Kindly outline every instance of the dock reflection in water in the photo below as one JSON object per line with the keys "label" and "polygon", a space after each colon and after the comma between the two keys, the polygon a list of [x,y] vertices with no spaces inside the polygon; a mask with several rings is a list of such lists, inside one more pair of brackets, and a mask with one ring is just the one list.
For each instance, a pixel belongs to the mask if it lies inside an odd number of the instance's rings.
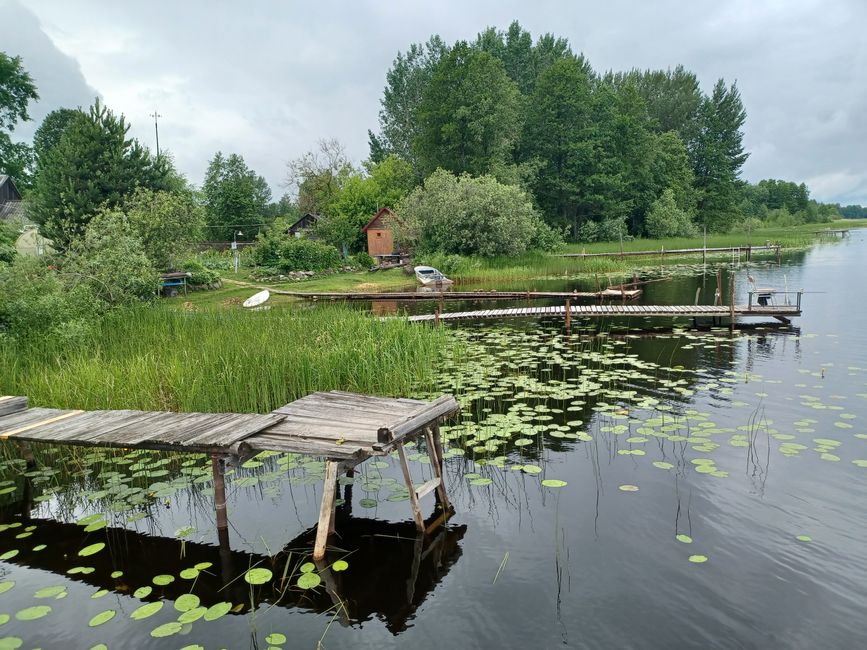
{"label": "dock reflection in water", "polygon": [[[33,569],[49,571],[68,579],[129,596],[142,586],[154,588],[141,602],[164,600],[173,601],[192,590],[204,608],[227,600],[234,605],[233,614],[248,614],[251,601],[257,606],[267,604],[322,613],[336,613],[336,620],[346,626],[359,624],[377,617],[395,636],[405,630],[422,603],[461,556],[461,543],[467,527],[442,525],[431,535],[417,534],[414,521],[390,522],[352,516],[350,494],[346,503],[336,509],[339,539],[316,569],[322,581],[316,589],[301,589],[295,585],[301,564],[308,561],[316,533],[315,526],[305,531],[272,557],[230,549],[228,534],[221,535],[219,546],[144,534],[122,528],[107,528],[90,534],[77,524],[15,516],[27,507],[5,507],[0,514],[3,524],[18,522],[32,528],[27,547],[6,562]],[[104,540],[106,547],[102,552],[79,560],[93,571],[69,575],[69,570],[82,547]],[[164,587],[153,584],[154,575],[179,576],[183,570],[210,563],[193,581],[178,578]],[[263,585],[251,587],[243,576],[252,567],[269,568],[275,578]],[[0,531],[0,547],[12,548],[22,528],[18,526]],[[349,567],[343,571],[331,571],[332,562],[346,557]],[[443,516],[439,511],[425,522],[430,524]],[[43,544],[47,547],[43,552],[30,550]]]}

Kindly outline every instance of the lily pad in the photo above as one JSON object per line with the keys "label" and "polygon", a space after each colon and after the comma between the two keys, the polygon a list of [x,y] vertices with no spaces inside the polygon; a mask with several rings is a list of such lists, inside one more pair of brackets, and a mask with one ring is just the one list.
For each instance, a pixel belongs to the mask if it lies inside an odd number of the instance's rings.
{"label": "lily pad", "polygon": [[302,573],[297,580],[297,584],[300,588],[305,589],[309,589],[314,588],[320,584],[321,580],[320,576],[315,573]]}
{"label": "lily pad", "polygon": [[15,619],[22,621],[27,621],[36,620],[45,617],[51,612],[52,608],[46,605],[39,605],[26,608],[19,611],[15,614]]}
{"label": "lily pad", "polygon": [[157,638],[161,638],[171,636],[180,632],[183,627],[182,623],[174,621],[159,626],[150,632],[150,635]]}
{"label": "lily pad", "polygon": [[272,580],[273,574],[269,569],[261,568],[254,568],[246,571],[244,578],[249,584],[256,585],[260,585]]}
{"label": "lily pad", "polygon": [[98,552],[105,548],[105,543],[101,542],[97,542],[99,543],[92,544],[78,551],[78,555],[84,557],[88,556],[93,555]]}
{"label": "lily pad", "polygon": [[141,620],[149,617],[160,611],[164,605],[164,601],[156,601],[154,602],[147,603],[134,610],[130,615],[130,617],[135,620]]}
{"label": "lily pad", "polygon": [[813,541],[811,537],[807,535],[797,535],[795,539],[798,541],[806,543]]}
{"label": "lily pad", "polygon": [[567,486],[568,484],[567,482],[562,480],[556,479],[546,479],[541,481],[541,485],[551,488],[561,488]]}
{"label": "lily pad", "polygon": [[689,536],[685,534],[678,534],[677,536],[676,534],[676,539],[681,542],[687,544],[692,543],[693,539]]}
{"label": "lily pad", "polygon": [[688,558],[690,562],[695,563],[704,563],[708,561],[708,560],[707,556],[703,555],[692,555]]}
{"label": "lily pad", "polygon": [[284,634],[280,633],[272,633],[265,637],[266,642],[271,645],[281,645],[287,642],[287,638]]}
{"label": "lily pad", "polygon": [[162,574],[155,576],[152,580],[153,583],[159,586],[165,586],[175,581],[174,576],[166,574]]}
{"label": "lily pad", "polygon": [[57,597],[59,594],[67,592],[65,586],[61,585],[56,585],[42,588],[35,592],[34,597],[39,599],[44,598],[48,598]]}
{"label": "lily pad", "polygon": [[152,591],[152,587],[148,585],[149,586],[144,586],[137,589],[132,593],[135,598],[142,599],[146,598]]}
{"label": "lily pad", "polygon": [[116,610],[106,610],[91,618],[88,624],[91,627],[95,627],[103,624],[114,618],[116,614]]}
{"label": "lily pad", "polygon": [[626,492],[635,492],[639,491],[639,486],[629,484],[619,485],[619,490]]}
{"label": "lily pad", "polygon": [[203,617],[205,621],[213,621],[227,614],[232,608],[232,603],[223,601],[225,602],[217,603],[208,608]]}
{"label": "lily pad", "polygon": [[190,610],[199,606],[200,602],[200,598],[193,594],[188,593],[182,595],[177,598],[174,604],[175,609],[180,612],[185,612]]}
{"label": "lily pad", "polygon": [[343,571],[347,569],[349,565],[345,560],[338,560],[333,563],[331,567],[333,571]]}

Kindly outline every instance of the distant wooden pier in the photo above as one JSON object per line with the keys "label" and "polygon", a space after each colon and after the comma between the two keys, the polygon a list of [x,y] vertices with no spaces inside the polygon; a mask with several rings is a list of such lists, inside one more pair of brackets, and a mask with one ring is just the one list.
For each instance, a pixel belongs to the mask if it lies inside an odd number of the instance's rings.
{"label": "distant wooden pier", "polygon": [[772,252],[779,256],[782,250],[779,244],[766,244],[766,245],[754,246],[749,245],[730,247],[708,247],[669,249],[662,248],[654,250],[626,251],[579,253],[561,253],[554,256],[569,258],[600,258],[604,257],[611,258],[627,257],[656,256],[660,257],[689,255],[696,256],[700,255],[705,257],[709,254],[744,254],[749,260],[754,252]]}
{"label": "distant wooden pier", "polygon": [[505,319],[509,318],[554,316],[565,317],[568,321],[572,318],[691,318],[709,317],[713,318],[762,317],[772,317],[787,324],[790,318],[801,315],[800,303],[791,306],[749,305],[569,305],[559,305],[543,307],[522,307],[510,309],[500,309],[451,312],[438,312],[433,314],[413,315],[406,317],[409,322],[442,321],[480,319]]}
{"label": "distant wooden pier", "polygon": [[641,296],[643,290],[636,288],[628,288],[610,287],[603,290],[592,292],[578,292],[500,291],[429,291],[407,292],[298,292],[268,289],[273,293],[292,296],[310,300],[384,300],[407,301],[442,300],[527,300],[550,299],[572,299],[577,298],[603,300],[633,300]]}
{"label": "distant wooden pier", "polygon": [[836,237],[838,234],[841,238],[846,237],[850,234],[850,229],[824,229],[826,230],[814,231],[814,234],[818,235],[831,236]]}
{"label": "distant wooden pier", "polygon": [[[426,526],[419,504],[421,497],[435,491],[444,513],[450,509],[443,473],[443,456],[439,428],[439,421],[460,410],[456,399],[447,395],[432,402],[386,398],[333,391],[312,394],[288,404],[267,415],[155,412],[127,410],[105,410],[89,411],[69,409],[29,408],[26,397],[0,397],[0,440],[17,441],[27,460],[30,442],[206,453],[212,456],[218,533],[227,534],[226,500],[222,461],[228,456],[249,457],[261,451],[289,452],[326,458],[325,481],[314,550],[315,560],[324,557],[329,534],[333,532],[336,485],[339,473],[351,474],[356,466],[369,458],[397,452],[407,488],[416,528],[424,534]],[[417,488],[412,481],[403,444],[425,436],[434,477]]]}

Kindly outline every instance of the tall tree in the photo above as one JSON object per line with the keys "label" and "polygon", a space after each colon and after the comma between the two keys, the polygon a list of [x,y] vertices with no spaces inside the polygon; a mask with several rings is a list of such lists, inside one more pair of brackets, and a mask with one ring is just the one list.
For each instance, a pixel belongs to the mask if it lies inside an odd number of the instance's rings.
{"label": "tall tree", "polygon": [[10,136],[19,121],[29,121],[29,115],[27,111],[29,102],[39,99],[35,84],[24,68],[21,57],[12,57],[0,51],[0,174],[10,175],[22,191],[26,190],[30,187],[33,168],[33,151],[26,143],[14,143]]}
{"label": "tall tree", "polygon": [[265,179],[247,166],[242,156],[234,153],[225,158],[221,152],[217,152],[209,164],[202,188],[209,237],[219,240],[232,241],[240,230],[246,239],[252,239],[260,230],[268,212],[268,205],[271,199],[271,191]]}
{"label": "tall tree", "polygon": [[55,248],[65,250],[73,240],[83,235],[90,220],[102,208],[112,209],[139,187],[157,190],[171,189],[177,176],[172,170],[168,159],[155,160],[137,140],[126,138],[129,126],[122,115],[116,115],[97,100],[87,113],[82,112],[74,116],[57,145],[45,154],[31,197],[29,214],[39,224],[41,233],[52,241]]}
{"label": "tall tree", "polygon": [[35,133],[33,139],[33,148],[38,166],[40,160],[45,160],[48,152],[58,145],[63,134],[74,119],[81,111],[77,109],[61,108],[52,111],[45,117]]}
{"label": "tall tree", "polygon": [[379,136],[371,135],[371,159],[375,161],[390,153],[395,154],[410,162],[416,170],[413,144],[418,134],[417,114],[425,90],[435,69],[448,50],[447,44],[438,36],[434,34],[425,44],[412,44],[406,53],[399,52],[386,76],[386,84],[381,101],[379,116],[380,132]]}
{"label": "tall tree", "polygon": [[740,171],[749,154],[744,151],[742,128],[747,117],[736,83],[728,87],[721,78],[716,84],[710,97],[704,99],[701,109],[701,126],[692,155],[698,193],[698,219],[710,230],[727,230],[737,217],[737,208],[739,201]]}
{"label": "tall tree", "polygon": [[414,150],[422,170],[428,174],[439,167],[458,173],[466,172],[477,175],[487,173],[497,164],[511,162],[513,150],[519,135],[521,98],[518,88],[505,72],[502,62],[487,53],[472,48],[465,42],[457,42],[440,62],[431,78],[418,111],[419,132],[414,143]]}
{"label": "tall tree", "polygon": [[335,139],[320,139],[315,148],[288,162],[287,171],[286,186],[297,195],[296,202],[301,213],[327,214],[332,203],[346,181],[355,171],[343,144]]}

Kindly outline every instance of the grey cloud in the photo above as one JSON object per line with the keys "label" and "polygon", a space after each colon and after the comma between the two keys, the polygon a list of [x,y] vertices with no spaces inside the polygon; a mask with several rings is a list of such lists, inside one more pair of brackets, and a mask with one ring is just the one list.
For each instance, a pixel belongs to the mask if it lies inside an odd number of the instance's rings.
{"label": "grey cloud", "polygon": [[[379,99],[388,68],[397,51],[438,32],[447,40],[470,39],[488,24],[504,28],[515,18],[535,35],[549,31],[568,38],[576,50],[583,51],[597,70],[672,67],[680,63],[695,71],[707,91],[719,77],[738,81],[748,114],[744,143],[753,154],[744,169],[746,179],[775,177],[808,182],[819,199],[867,203],[867,119],[867,53],[859,46],[867,9],[863,0],[658,0],[651,2],[613,0],[603,3],[490,1],[473,3],[444,0],[440,2],[360,0],[353,2],[251,2],[243,6],[225,1],[188,0],[184,2],[112,3],[96,1],[31,0],[28,4],[59,48],[77,60],[89,83],[132,122],[134,135],[151,145],[154,127],[147,114],[159,107],[161,144],[172,150],[179,166],[194,182],[200,182],[208,159],[218,149],[241,153],[279,195],[286,160],[301,154],[322,137],[338,137],[357,160],[366,157],[367,128],[376,128]],[[34,67],[42,50],[57,51],[41,42],[33,55]],[[55,91],[40,83],[43,94]]]}

